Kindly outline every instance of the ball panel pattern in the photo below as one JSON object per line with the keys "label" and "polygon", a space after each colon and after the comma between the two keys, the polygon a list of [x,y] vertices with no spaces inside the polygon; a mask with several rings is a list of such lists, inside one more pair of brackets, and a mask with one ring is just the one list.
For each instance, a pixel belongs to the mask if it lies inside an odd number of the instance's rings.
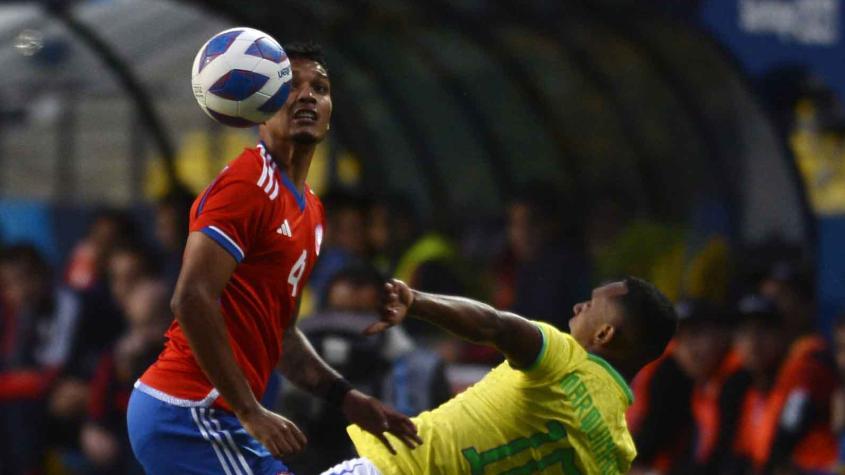
{"label": "ball panel pattern", "polygon": [[236,38],[242,34],[244,30],[234,30],[225,32],[211,39],[207,44],[199,60],[198,68],[197,72],[201,72],[209,63],[219,56],[227,51]]}
{"label": "ball panel pattern", "polygon": [[292,76],[290,62],[282,47],[270,36],[263,32],[251,28],[237,27],[217,34],[202,47],[194,59],[192,70],[192,87],[195,98],[203,111],[213,119],[227,126],[242,127],[254,126],[264,122],[283,106],[290,92]]}
{"label": "ball panel pattern", "polygon": [[274,113],[282,107],[286,101],[290,91],[290,83],[286,82],[279,90],[258,108],[259,111],[270,114]]}
{"label": "ball panel pattern", "polygon": [[263,75],[250,71],[238,69],[232,69],[217,80],[208,90],[210,93],[226,99],[237,101],[243,100],[249,97],[262,88],[269,78]]}
{"label": "ball panel pattern", "polygon": [[213,118],[219,122],[224,125],[241,128],[251,127],[257,124],[253,122],[253,121],[239,117],[232,116],[219,113],[209,109],[207,111]]}
{"label": "ball panel pattern", "polygon": [[282,48],[266,37],[264,37],[256,40],[248,47],[244,54],[255,56],[280,64],[286,56]]}

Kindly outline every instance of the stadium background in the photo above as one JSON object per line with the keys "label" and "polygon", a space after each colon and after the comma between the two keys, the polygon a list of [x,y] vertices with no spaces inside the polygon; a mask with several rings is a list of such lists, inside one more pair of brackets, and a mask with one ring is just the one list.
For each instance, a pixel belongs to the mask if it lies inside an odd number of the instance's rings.
{"label": "stadium background", "polygon": [[[513,303],[519,290],[502,268],[509,244],[509,205],[523,196],[554,197],[556,205],[544,210],[554,242],[589,273],[575,287],[629,272],[651,278],[674,298],[701,297],[729,306],[731,297],[780,262],[802,270],[814,289],[816,326],[826,336],[845,305],[845,160],[845,122],[839,102],[845,93],[843,6],[839,0],[564,1],[490,2],[475,0],[416,2],[408,0],[298,0],[282,2],[93,0],[1,3],[0,16],[0,243],[34,243],[62,281],[95,216],[105,208],[124,210],[135,222],[145,244],[155,246],[156,204],[178,183],[197,194],[240,149],[257,141],[254,131],[223,128],[207,119],[196,106],[188,85],[189,66],[199,46],[216,31],[245,24],[272,33],[281,42],[312,38],[327,47],[335,108],[330,137],[320,148],[309,178],[310,185],[339,209],[364,209],[387,196],[401,196],[418,220],[418,255],[445,260],[458,277],[455,290],[496,302]],[[89,470],[69,436],[46,455],[52,473]],[[478,360],[441,347],[453,389],[478,375]],[[320,313],[322,297],[312,288],[304,313]],[[567,315],[569,310],[556,304],[537,312]],[[381,270],[413,274],[394,262]],[[327,240],[342,249],[347,235]],[[0,397],[0,411],[11,411],[8,401]]]}

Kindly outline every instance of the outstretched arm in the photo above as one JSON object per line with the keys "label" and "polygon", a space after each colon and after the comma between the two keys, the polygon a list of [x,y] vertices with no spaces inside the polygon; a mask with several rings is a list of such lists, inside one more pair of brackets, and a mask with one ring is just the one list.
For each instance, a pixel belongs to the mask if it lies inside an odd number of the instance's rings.
{"label": "outstretched arm", "polygon": [[386,299],[382,309],[382,319],[365,330],[365,334],[375,334],[399,323],[409,314],[419,319],[427,321],[473,343],[491,346],[503,353],[511,365],[516,368],[526,368],[535,361],[542,347],[542,335],[538,327],[524,318],[514,314],[500,311],[486,304],[466,298],[425,293],[411,289],[404,282],[395,279],[385,285]]}
{"label": "outstretched arm", "polygon": [[284,334],[283,351],[279,368],[284,376],[298,387],[340,408],[349,420],[375,435],[395,455],[395,451],[382,432],[390,432],[411,448],[422,442],[417,433],[416,428],[409,418],[382,404],[377,400],[356,390],[338,373],[324,362],[304,335],[295,325],[295,320]]}

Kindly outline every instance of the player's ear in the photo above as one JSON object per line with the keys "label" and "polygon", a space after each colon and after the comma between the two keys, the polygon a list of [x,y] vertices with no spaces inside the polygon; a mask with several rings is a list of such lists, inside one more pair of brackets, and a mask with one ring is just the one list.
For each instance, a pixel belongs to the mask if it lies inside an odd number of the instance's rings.
{"label": "player's ear", "polygon": [[613,325],[606,323],[600,325],[593,335],[593,342],[595,346],[607,346],[612,340],[616,333],[616,329]]}

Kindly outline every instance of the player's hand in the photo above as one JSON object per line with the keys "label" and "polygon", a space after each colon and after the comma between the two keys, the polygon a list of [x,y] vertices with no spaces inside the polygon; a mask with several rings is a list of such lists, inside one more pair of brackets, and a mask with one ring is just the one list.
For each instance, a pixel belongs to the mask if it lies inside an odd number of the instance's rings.
{"label": "player's hand", "polygon": [[379,401],[356,390],[347,392],[342,404],[342,410],[348,420],[377,437],[388,449],[395,456],[396,451],[383,433],[387,432],[391,433],[411,449],[423,443],[422,439],[418,436],[416,427],[408,417],[383,404]]}
{"label": "player's hand", "polygon": [[407,284],[397,279],[393,279],[385,284],[384,288],[383,301],[380,310],[381,319],[364,330],[364,335],[371,335],[382,332],[393,326],[400,324],[406,317],[414,301],[414,296],[413,292]]}
{"label": "player's hand", "polygon": [[307,443],[306,437],[293,422],[260,406],[257,409],[246,414],[239,414],[238,418],[246,431],[257,440],[276,458],[280,458],[300,452]]}

